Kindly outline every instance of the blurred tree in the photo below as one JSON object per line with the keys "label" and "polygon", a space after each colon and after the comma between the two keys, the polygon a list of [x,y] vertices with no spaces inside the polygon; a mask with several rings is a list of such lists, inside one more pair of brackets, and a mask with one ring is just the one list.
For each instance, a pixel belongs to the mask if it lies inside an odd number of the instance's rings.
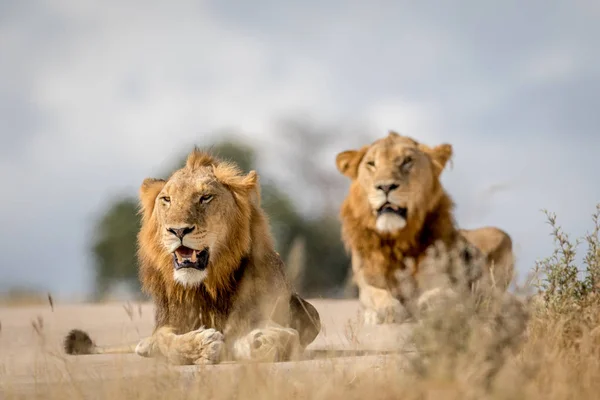
{"label": "blurred tree", "polygon": [[95,300],[101,300],[110,289],[113,283],[120,281],[126,282],[135,292],[139,292],[139,285],[136,267],[136,237],[140,224],[139,216],[137,214],[137,202],[130,198],[125,198],[114,203],[100,219],[95,229],[96,233],[92,249],[95,261]]}
{"label": "blurred tree", "polygon": [[340,224],[335,214],[324,214],[316,218],[304,222],[301,233],[306,240],[306,257],[302,291],[305,296],[312,296],[341,297],[344,293],[344,287],[350,261],[345,251],[340,238]]}
{"label": "blurred tree", "polygon": [[305,263],[306,268],[302,282],[303,295],[326,295],[332,297],[357,297],[357,291],[351,279],[350,257],[346,252],[341,241],[341,226],[338,217],[339,207],[348,190],[348,181],[335,168],[335,156],[339,151],[357,147],[369,141],[368,129],[355,124],[340,124],[332,125],[319,123],[310,119],[297,115],[279,120],[278,135],[273,144],[278,148],[280,164],[284,166],[287,177],[282,180],[282,185],[290,190],[298,190],[294,198],[303,215],[299,234],[305,238],[304,248],[306,252]]}
{"label": "blurred tree", "polygon": [[298,290],[302,289],[305,275],[306,257],[306,242],[303,236],[299,235],[296,236],[291,245],[285,261],[287,274],[294,289]]}

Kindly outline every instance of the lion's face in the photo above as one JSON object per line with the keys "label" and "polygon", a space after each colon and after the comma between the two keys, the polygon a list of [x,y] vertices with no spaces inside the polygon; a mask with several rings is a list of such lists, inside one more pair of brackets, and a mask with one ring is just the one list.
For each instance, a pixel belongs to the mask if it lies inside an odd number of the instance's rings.
{"label": "lion's face", "polygon": [[372,215],[373,228],[383,234],[392,234],[402,231],[412,222],[421,222],[430,205],[436,202],[440,193],[439,176],[451,153],[450,145],[445,144],[431,149],[409,138],[391,132],[388,136],[358,150],[350,150],[338,154],[336,161],[339,171],[353,180],[355,185],[359,186]]}
{"label": "lion's face", "polygon": [[200,164],[191,169],[188,162],[188,166],[175,172],[168,181],[149,179],[142,184],[142,201],[153,201],[153,217],[161,250],[171,255],[174,280],[185,286],[194,286],[203,282],[210,272],[210,268],[217,268],[221,251],[233,240],[239,241],[240,231],[249,230],[247,216],[241,216],[249,211],[242,208],[249,203],[243,199],[248,200],[248,191],[257,181],[253,172],[246,176],[232,174],[231,168]]}
{"label": "lion's face", "polygon": [[210,258],[218,256],[217,241],[224,240],[227,235],[228,219],[232,215],[223,211],[234,209],[235,205],[232,193],[216,180],[210,170],[206,166],[204,171],[198,171],[193,174],[185,170],[177,172],[165,185],[163,189],[157,196],[155,210],[161,236],[161,242],[165,250],[173,255],[174,278],[184,285],[191,285],[199,283],[206,277]]}

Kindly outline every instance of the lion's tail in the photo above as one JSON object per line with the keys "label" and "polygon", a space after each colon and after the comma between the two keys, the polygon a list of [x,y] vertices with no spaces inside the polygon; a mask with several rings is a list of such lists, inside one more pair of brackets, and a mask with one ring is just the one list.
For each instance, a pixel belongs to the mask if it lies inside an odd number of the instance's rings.
{"label": "lion's tail", "polygon": [[97,346],[86,332],[78,329],[72,329],[66,336],[63,343],[64,349],[67,354],[74,355],[105,354],[114,354],[133,353],[135,352],[136,344],[128,344],[109,346]]}

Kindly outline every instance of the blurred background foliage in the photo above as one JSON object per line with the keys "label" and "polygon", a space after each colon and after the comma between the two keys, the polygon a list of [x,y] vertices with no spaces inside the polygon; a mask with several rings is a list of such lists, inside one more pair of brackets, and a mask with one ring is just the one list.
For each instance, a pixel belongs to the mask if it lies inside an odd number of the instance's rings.
{"label": "blurred background foliage", "polygon": [[[323,173],[315,159],[324,136],[319,131],[306,125],[289,123],[286,136],[280,138],[293,156],[282,155],[286,160],[276,161],[283,163],[282,168],[288,168],[293,172],[289,181],[282,184],[259,168],[261,154],[253,147],[236,138],[234,134],[220,135],[221,139],[215,143],[199,147],[206,149],[218,157],[235,162],[245,171],[257,170],[260,176],[262,205],[269,219],[277,250],[286,263],[287,272],[294,284],[297,291],[306,296],[341,297],[355,296],[355,290],[347,279],[350,266],[350,260],[343,247],[340,236],[340,225],[336,208],[331,192],[337,190],[330,177]],[[116,197],[96,222],[91,246],[95,276],[93,300],[98,301],[107,298],[115,287],[123,288],[136,298],[143,299],[137,275],[136,236],[140,226],[137,197]],[[288,194],[287,185],[306,185],[307,190],[315,190],[313,207],[299,207]],[[160,177],[166,178],[183,166],[189,149],[186,147]],[[264,171],[278,170],[272,166]]]}

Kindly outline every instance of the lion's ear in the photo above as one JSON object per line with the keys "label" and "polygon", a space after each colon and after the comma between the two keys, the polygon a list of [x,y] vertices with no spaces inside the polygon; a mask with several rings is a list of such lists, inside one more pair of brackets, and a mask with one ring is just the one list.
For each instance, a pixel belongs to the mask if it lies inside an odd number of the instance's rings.
{"label": "lion's ear", "polygon": [[253,170],[244,176],[231,176],[230,179],[223,179],[222,183],[229,187],[230,190],[236,195],[244,197],[248,196],[254,204],[259,205],[260,203],[259,178],[257,172]]}
{"label": "lion's ear", "polygon": [[366,152],[366,147],[364,147],[359,150],[349,150],[339,153],[336,157],[336,165],[338,170],[344,175],[352,179],[356,179],[358,172],[358,167],[363,157]]}
{"label": "lion's ear", "polygon": [[432,148],[427,148],[427,152],[431,157],[433,162],[438,176],[442,173],[447,163],[451,158],[453,154],[453,147],[449,144],[445,143]]}
{"label": "lion's ear", "polygon": [[253,204],[257,207],[259,207],[261,202],[260,188],[259,181],[259,177],[255,170],[251,170],[243,179],[243,184],[249,192],[249,196]]}
{"label": "lion's ear", "polygon": [[144,215],[150,215],[153,211],[156,198],[165,185],[167,181],[162,179],[146,178],[143,182],[140,188],[139,193],[141,208]]}
{"label": "lion's ear", "polygon": [[258,186],[259,178],[257,172],[254,170],[252,170],[245,176],[235,185],[244,190],[251,191],[255,191]]}

